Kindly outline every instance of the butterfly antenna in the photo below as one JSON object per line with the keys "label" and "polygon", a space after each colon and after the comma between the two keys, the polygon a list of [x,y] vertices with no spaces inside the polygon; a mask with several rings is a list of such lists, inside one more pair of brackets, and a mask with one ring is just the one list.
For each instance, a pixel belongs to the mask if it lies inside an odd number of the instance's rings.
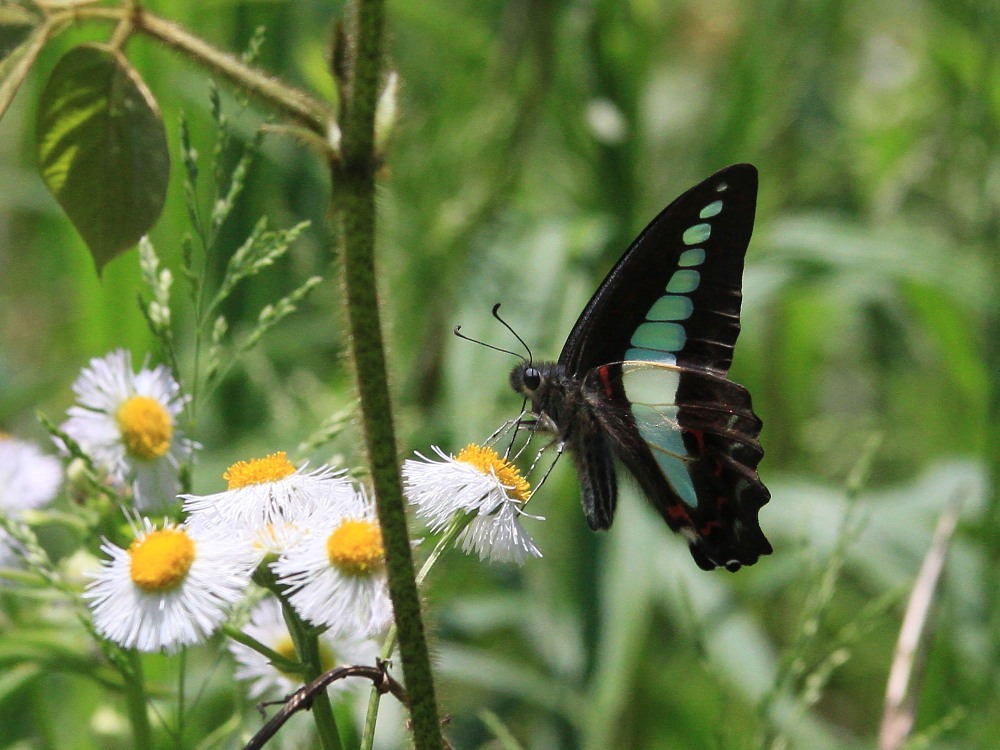
{"label": "butterfly antenna", "polygon": [[461,325],[457,325],[454,329],[453,332],[458,338],[472,342],[493,350],[511,355],[519,358],[523,358],[521,355],[514,352],[470,337],[460,332]]}
{"label": "butterfly antenna", "polygon": [[533,360],[532,354],[530,349],[526,343],[513,328],[513,327],[504,320],[498,313],[501,303],[496,303],[492,310],[492,315],[515,337],[524,348],[528,354],[527,361],[530,364]]}

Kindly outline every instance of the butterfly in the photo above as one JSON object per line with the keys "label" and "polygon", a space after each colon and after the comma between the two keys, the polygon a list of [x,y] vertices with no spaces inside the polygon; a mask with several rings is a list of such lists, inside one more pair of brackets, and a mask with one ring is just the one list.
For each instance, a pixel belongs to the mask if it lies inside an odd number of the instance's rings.
{"label": "butterfly", "polygon": [[762,423],[753,411],[748,390],[727,378],[739,329],[744,258],[752,232],[757,192],[757,170],[747,163],[728,166],[684,193],[666,208],[637,237],[598,288],[571,331],[557,362],[521,362],[510,374],[511,387],[530,401],[536,427],[555,434],[560,445],[569,449],[578,474],[586,519],[594,531],[610,528],[617,503],[616,460],[626,468],[671,529],[685,536],[697,566],[708,571],[720,566],[733,572],[773,551],[759,525],[758,511],[771,497],[756,471],[763,454],[758,438]]}

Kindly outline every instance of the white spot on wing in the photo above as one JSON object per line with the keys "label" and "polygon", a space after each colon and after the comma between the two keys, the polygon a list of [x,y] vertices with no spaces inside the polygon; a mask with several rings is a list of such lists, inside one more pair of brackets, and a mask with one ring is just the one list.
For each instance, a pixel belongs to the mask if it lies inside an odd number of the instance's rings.
{"label": "white spot on wing", "polygon": [[632,404],[659,405],[673,405],[675,401],[677,388],[679,384],[680,371],[673,367],[652,366],[640,367],[629,367],[625,365],[622,371],[622,383],[627,397]]}

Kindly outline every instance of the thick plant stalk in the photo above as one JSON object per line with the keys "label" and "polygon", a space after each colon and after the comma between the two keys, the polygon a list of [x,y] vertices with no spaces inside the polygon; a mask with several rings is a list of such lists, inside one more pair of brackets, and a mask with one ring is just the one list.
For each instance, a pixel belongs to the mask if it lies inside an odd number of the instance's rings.
{"label": "thick plant stalk", "polygon": [[378,303],[375,266],[375,176],[377,161],[374,133],[375,112],[379,94],[384,18],[383,0],[358,0],[354,8],[354,29],[344,87],[341,158],[331,165],[335,208],[339,209],[345,289],[353,360],[360,399],[367,453],[386,553],[388,584],[394,608],[404,678],[409,695],[414,744],[417,750],[440,750],[442,743],[433,682],[416,584],[397,454]]}

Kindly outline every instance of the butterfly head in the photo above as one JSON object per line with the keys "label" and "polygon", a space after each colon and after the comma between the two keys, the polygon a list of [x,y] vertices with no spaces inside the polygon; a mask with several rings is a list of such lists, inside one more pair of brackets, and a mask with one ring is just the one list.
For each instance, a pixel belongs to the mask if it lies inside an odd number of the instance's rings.
{"label": "butterfly head", "polygon": [[510,382],[513,389],[528,398],[533,398],[534,394],[543,386],[543,376],[541,371],[528,361],[525,361],[514,367],[510,374]]}
{"label": "butterfly head", "polygon": [[558,424],[562,423],[567,401],[567,388],[572,388],[561,365],[553,362],[533,363],[526,359],[511,370],[509,378],[512,389],[524,397],[531,403],[532,411],[538,416]]}

